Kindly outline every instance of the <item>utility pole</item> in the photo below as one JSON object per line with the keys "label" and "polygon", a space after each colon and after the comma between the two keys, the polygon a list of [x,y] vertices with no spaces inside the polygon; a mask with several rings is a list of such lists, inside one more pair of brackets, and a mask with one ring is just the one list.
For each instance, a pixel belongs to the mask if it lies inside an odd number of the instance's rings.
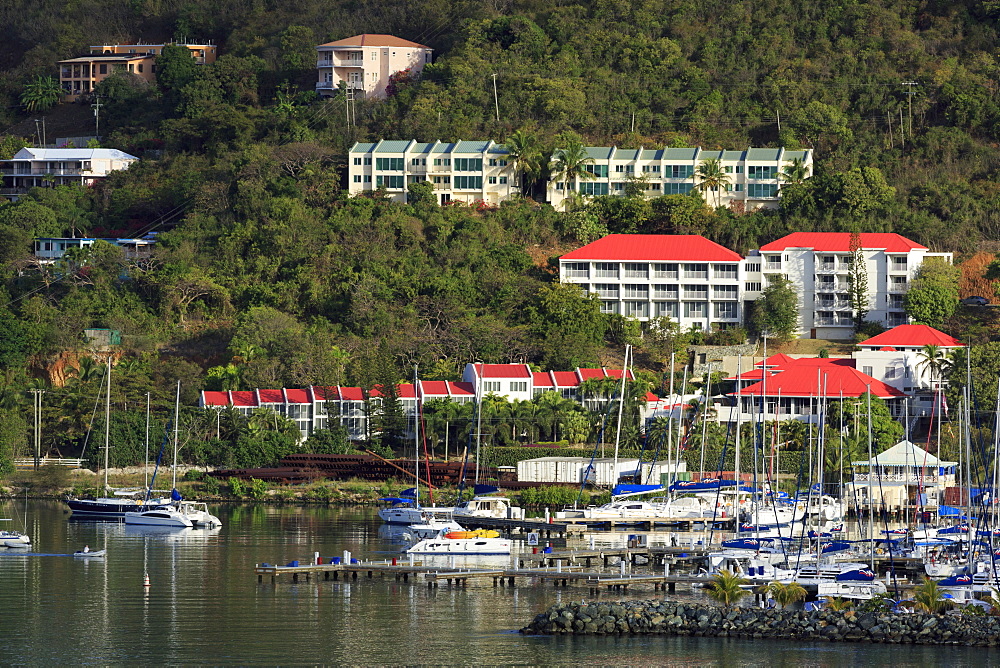
{"label": "utility pole", "polygon": [[33,389],[29,391],[33,394],[34,422],[34,457],[33,466],[36,470],[40,468],[40,441],[41,419],[41,406],[43,390],[37,389]]}
{"label": "utility pole", "polygon": [[918,85],[918,82],[912,81],[905,81],[900,84],[908,87],[906,93],[908,101],[909,129],[909,136],[912,141],[912,97],[915,93],[912,87]]}
{"label": "utility pole", "polygon": [[44,145],[41,138],[40,119],[34,119],[36,127],[36,140],[40,146]]}
{"label": "utility pole", "polygon": [[95,137],[96,135],[99,141],[100,138],[99,130],[100,108],[103,106],[100,101],[100,96],[95,96],[96,101],[95,104],[91,105],[94,111],[95,121]]}
{"label": "utility pole", "polygon": [[500,121],[499,113],[498,98],[497,85],[496,81],[498,74],[494,73],[492,74],[495,103],[496,120],[498,124]]}

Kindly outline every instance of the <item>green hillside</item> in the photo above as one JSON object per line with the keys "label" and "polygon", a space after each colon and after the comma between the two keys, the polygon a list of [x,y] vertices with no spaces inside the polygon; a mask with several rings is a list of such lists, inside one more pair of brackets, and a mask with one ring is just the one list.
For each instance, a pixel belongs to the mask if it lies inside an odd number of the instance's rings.
{"label": "green hillside", "polygon": [[[554,283],[549,258],[605,232],[694,232],[743,252],[793,230],[898,232],[940,251],[1000,250],[998,171],[997,2],[841,2],[739,1],[722,4],[670,1],[496,2],[391,1],[387,3],[237,0],[10,0],[0,7],[6,40],[0,47],[0,127],[8,130],[0,151],[8,158],[45,113],[75,118],[78,134],[92,134],[89,113],[25,112],[21,99],[33,79],[57,74],[55,63],[102,42],[213,40],[223,54],[215,64],[198,67],[181,57],[161,56],[155,85],[116,75],[103,84],[102,144],[141,156],[143,162],[88,190],[40,189],[14,205],[0,205],[2,402],[0,442],[26,444],[28,386],[53,380],[46,419],[66,426],[45,435],[46,445],[79,452],[99,382],[75,367],[83,328],[106,327],[123,332],[124,381],[116,390],[116,406],[135,410],[149,390],[166,407],[176,378],[183,379],[188,404],[201,387],[246,387],[337,383],[367,385],[406,378],[415,362],[425,378],[456,378],[467,361],[528,361],[549,369],[607,362],[634,334],[626,324],[600,316],[596,302]],[[816,176],[785,188],[780,212],[714,210],[696,196],[601,198],[568,212],[525,201],[483,210],[421,202],[404,206],[373,197],[350,199],[341,191],[346,151],[353,142],[386,138],[503,140],[518,129],[538,136],[546,149],[574,137],[597,145],[815,148]],[[315,99],[315,44],[364,32],[389,33],[434,47],[436,61],[388,100],[358,103],[355,124],[348,124],[343,101]],[[139,234],[160,232],[153,260],[134,266],[108,246],[44,270],[30,263],[32,236]],[[638,360],[655,372],[685,335],[644,339]],[[496,73],[500,121],[495,118],[492,74]]]}

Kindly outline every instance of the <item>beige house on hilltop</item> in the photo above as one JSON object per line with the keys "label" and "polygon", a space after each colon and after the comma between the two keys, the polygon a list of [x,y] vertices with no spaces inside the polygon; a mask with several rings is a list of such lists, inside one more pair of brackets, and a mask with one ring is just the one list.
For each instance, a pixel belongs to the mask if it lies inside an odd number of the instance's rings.
{"label": "beige house on hilltop", "polygon": [[425,65],[431,62],[433,50],[429,47],[390,35],[378,34],[362,34],[317,46],[318,62],[318,80],[315,90],[323,97],[332,97],[339,89],[341,82],[345,83],[350,94],[385,99],[389,79],[393,74],[408,69],[414,74],[420,73]]}

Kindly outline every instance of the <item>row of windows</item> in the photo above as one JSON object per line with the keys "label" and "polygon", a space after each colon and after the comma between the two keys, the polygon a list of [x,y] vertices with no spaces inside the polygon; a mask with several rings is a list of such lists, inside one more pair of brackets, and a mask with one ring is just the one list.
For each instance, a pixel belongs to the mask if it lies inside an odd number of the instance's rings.
{"label": "row of windows", "polygon": [[[497,393],[501,392],[501,383],[498,381],[482,381],[481,385],[483,393]],[[527,381],[516,381],[514,382],[510,382],[510,392],[528,392],[528,385]]]}
{"label": "row of windows", "polygon": [[[597,283],[592,285],[592,290],[601,297],[610,299],[621,297],[625,299],[648,299],[651,294],[654,299],[677,299],[682,291],[684,299],[708,299],[708,286],[696,285],[656,284],[651,285],[629,284],[622,285]],[[729,286],[713,286],[713,298],[718,299],[739,299],[739,289],[737,285]]]}
{"label": "row of windows", "polygon": [[[375,158],[375,166],[377,170],[392,171],[404,171],[404,158]],[[482,171],[484,161],[480,158],[455,158],[455,171]],[[373,163],[371,157],[353,157],[354,166],[369,166]],[[452,160],[448,158],[436,158],[432,160],[434,166],[452,166]],[[427,166],[427,158],[411,158],[411,166]],[[507,160],[489,159],[489,166],[497,166],[504,167],[508,165]]]}
{"label": "row of windows", "polygon": [[[663,178],[678,179],[691,179],[695,168],[691,165],[662,165]],[[749,166],[746,171],[749,179],[765,180],[778,178],[780,171],[778,166]],[[483,160],[479,158],[454,158],[455,164],[459,171],[481,171]],[[607,178],[609,174],[609,165],[588,164],[583,166],[586,171],[598,178]],[[395,161],[391,163],[398,166],[383,168],[390,170],[402,170],[404,158],[376,158],[376,164],[380,161]],[[615,165],[615,174],[635,174],[635,165]],[[642,173],[661,175],[661,165],[642,165]],[[451,166],[452,158],[434,158],[433,166]],[[354,157],[353,165],[371,165],[371,157]],[[505,159],[489,159],[487,165],[505,167],[509,162]],[[427,165],[427,158],[411,158],[411,166]],[[726,166],[725,173],[734,174],[734,166]],[[743,174],[743,166],[735,166],[735,174]],[[103,68],[100,73],[106,73]]]}
{"label": "row of windows", "polygon": [[[617,278],[621,275],[625,278],[686,278],[709,279],[709,263],[678,263],[594,262],[594,278]],[[713,278],[734,280],[738,278],[738,264],[712,263]],[[589,273],[589,263],[579,262],[562,265],[567,277],[587,278]]]}
{"label": "row of windows", "polygon": [[[632,302],[602,301],[600,310],[604,313],[619,314],[623,316],[641,318],[660,317],[678,318],[681,312],[685,318],[707,318],[709,311],[709,304],[702,302],[653,302],[650,309],[650,302],[638,301]],[[739,315],[739,305],[735,303],[714,303],[712,307],[713,318],[737,319]]]}

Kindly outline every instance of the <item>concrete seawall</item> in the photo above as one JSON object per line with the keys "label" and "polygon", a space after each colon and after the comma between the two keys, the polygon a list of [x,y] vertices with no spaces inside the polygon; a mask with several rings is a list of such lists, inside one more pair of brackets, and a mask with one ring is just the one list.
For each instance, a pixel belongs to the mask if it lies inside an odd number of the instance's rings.
{"label": "concrete seawall", "polygon": [[854,610],[839,612],[827,610],[809,612],[752,608],[726,608],[695,604],[651,600],[613,603],[570,602],[554,605],[520,631],[525,634],[620,635],[676,635],[721,637],[768,638],[828,641],[847,641],[904,644],[950,644],[993,646],[1000,644],[1000,618],[956,613],[937,615],[921,613],[867,613]]}

